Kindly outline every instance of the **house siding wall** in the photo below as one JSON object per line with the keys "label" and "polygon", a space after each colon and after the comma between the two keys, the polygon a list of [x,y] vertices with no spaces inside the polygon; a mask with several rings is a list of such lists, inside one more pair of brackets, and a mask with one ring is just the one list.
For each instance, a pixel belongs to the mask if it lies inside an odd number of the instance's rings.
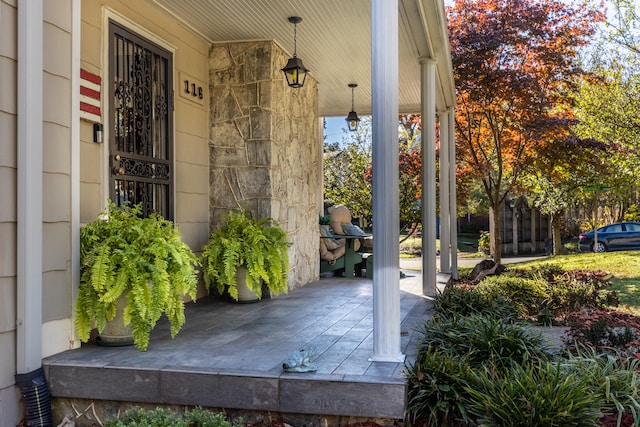
{"label": "house siding wall", "polygon": [[71,137],[72,107],[71,103],[72,91],[72,0],[53,2],[43,1],[43,200],[43,211],[42,215],[43,227],[43,274],[42,285],[43,357],[69,349],[72,341],[71,329],[72,303],[71,256],[71,157],[72,141]]}
{"label": "house siding wall", "polygon": [[0,233],[0,420],[5,420],[12,425],[16,425],[19,419],[18,393],[13,381],[16,371],[16,268],[17,262],[16,257],[17,209],[16,205],[17,195],[17,53],[17,0],[0,0],[0,142],[0,196]]}
{"label": "house siding wall", "polygon": [[[42,290],[42,323],[49,334],[42,334],[42,356],[47,356],[69,348],[71,315],[71,281],[70,190],[71,58],[71,0],[62,0],[55,2],[43,2],[43,135],[43,167],[42,171],[43,191],[42,235],[43,241]],[[0,197],[3,201],[0,209],[0,420],[14,426],[19,420],[20,414],[17,390],[14,385],[14,376],[17,370],[16,350],[17,246],[17,194],[18,190],[17,127],[17,102],[18,98],[17,61],[18,8],[17,1],[1,0],[0,5],[0,105],[0,173]]]}

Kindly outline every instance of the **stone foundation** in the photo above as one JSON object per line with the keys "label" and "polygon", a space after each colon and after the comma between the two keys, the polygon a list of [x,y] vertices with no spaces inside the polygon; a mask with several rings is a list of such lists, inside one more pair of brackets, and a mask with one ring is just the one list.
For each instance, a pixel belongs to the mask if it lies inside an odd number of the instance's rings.
{"label": "stone foundation", "polygon": [[[353,425],[376,425],[380,427],[386,427],[403,426],[402,420],[397,419],[358,417],[299,414],[291,413],[280,413],[269,411],[255,411],[217,408],[207,408],[214,412],[223,412],[228,420],[237,420],[241,418],[246,425],[263,425],[267,427],[271,425],[281,425],[285,423],[294,427],[306,426],[311,427],[315,426],[322,427],[341,427]],[[75,422],[75,427],[93,427],[97,425],[104,425],[107,419],[116,418],[130,408],[140,408],[151,410],[161,406],[179,413],[183,413],[192,407],[181,405],[161,405],[142,403],[121,402],[101,400],[54,398],[52,402],[53,421],[60,424],[65,417],[70,421]]]}

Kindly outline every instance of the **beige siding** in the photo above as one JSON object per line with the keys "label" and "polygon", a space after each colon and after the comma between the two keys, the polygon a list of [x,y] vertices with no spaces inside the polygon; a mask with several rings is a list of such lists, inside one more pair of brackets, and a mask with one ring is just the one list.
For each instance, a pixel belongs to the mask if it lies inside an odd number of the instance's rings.
{"label": "beige siding", "polygon": [[[208,237],[208,137],[208,102],[200,103],[180,95],[183,85],[181,78],[188,76],[204,88],[204,100],[208,99],[208,43],[179,23],[162,9],[146,2],[135,2],[112,0],[83,0],[81,6],[82,13],[81,34],[81,67],[102,77],[106,82],[108,67],[101,55],[107,46],[108,28],[103,28],[103,13],[112,13],[120,23],[142,36],[157,42],[173,51],[175,104],[174,119],[174,137],[175,221],[183,232],[183,240],[197,252]],[[81,121],[81,222],[85,223],[94,219],[105,206],[109,191],[106,187],[108,144],[99,145],[92,142],[91,122]],[[109,98],[103,84],[103,110]],[[107,126],[107,117],[103,111],[103,121]]]}
{"label": "beige siding", "polygon": [[[72,61],[71,0],[55,2],[55,6],[50,2],[43,2],[44,31],[43,80],[43,267],[43,323],[61,319],[72,319],[71,298],[72,286],[70,266],[71,262],[71,156],[72,144],[71,137],[72,97],[71,68]],[[43,342],[43,355],[55,353],[45,338]],[[67,336],[65,347],[71,340],[71,336]]]}
{"label": "beige siding", "polygon": [[18,394],[14,386],[14,375],[16,371],[16,296],[17,292],[16,279],[16,230],[17,160],[16,156],[17,150],[16,116],[17,104],[17,12],[15,1],[0,0],[0,142],[0,197],[0,270],[0,424],[15,425],[20,420],[17,398]]}

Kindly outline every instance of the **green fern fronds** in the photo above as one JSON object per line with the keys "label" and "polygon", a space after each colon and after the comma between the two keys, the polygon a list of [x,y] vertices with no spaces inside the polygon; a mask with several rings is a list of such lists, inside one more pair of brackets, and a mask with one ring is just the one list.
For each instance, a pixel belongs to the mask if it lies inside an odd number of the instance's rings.
{"label": "green fern fronds", "polygon": [[273,294],[277,294],[288,291],[287,276],[289,267],[287,233],[272,218],[253,219],[247,211],[235,212],[231,211],[226,217],[222,226],[211,233],[209,240],[202,248],[201,262],[203,266],[204,280],[208,288],[214,283],[220,293],[227,291],[232,298],[237,300],[238,294],[236,279],[236,271],[241,265],[247,269],[247,285],[260,299],[263,281]]}
{"label": "green fern fronds", "polygon": [[187,295],[196,300],[198,259],[187,245],[181,241],[180,231],[171,222],[155,214],[143,219],[140,205],[119,209],[110,200],[108,210],[100,215],[100,219],[91,222],[81,229],[81,270],[80,285],[75,310],[74,326],[81,341],[88,341],[93,322],[100,333],[108,321],[115,317],[117,300],[126,294],[127,304],[123,314],[125,325],[130,324],[134,335],[134,344],[143,351],[147,349],[150,332],[163,313],[167,313],[173,338],[185,322],[183,297]]}

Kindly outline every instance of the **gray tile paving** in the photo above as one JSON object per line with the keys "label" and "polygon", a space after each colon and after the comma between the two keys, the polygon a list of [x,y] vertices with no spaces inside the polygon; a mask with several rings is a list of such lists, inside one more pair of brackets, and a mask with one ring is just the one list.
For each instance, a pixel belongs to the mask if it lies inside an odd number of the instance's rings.
{"label": "gray tile paving", "polygon": [[[404,363],[369,362],[373,350],[372,319],[372,281],[368,279],[324,278],[285,295],[263,300],[255,304],[234,304],[220,298],[205,298],[187,306],[185,326],[175,339],[170,339],[168,323],[163,318],[154,329],[148,351],[143,353],[133,347],[111,348],[85,343],[81,348],[47,358],[43,363],[52,395],[59,397],[181,404],[307,414],[359,416],[382,418],[402,418],[405,400]],[[416,353],[415,328],[428,318],[430,300],[421,296],[422,278],[419,273],[413,272],[401,281],[401,348],[411,362]],[[291,352],[313,346],[317,351],[317,372],[300,374],[282,372],[282,363]]]}

